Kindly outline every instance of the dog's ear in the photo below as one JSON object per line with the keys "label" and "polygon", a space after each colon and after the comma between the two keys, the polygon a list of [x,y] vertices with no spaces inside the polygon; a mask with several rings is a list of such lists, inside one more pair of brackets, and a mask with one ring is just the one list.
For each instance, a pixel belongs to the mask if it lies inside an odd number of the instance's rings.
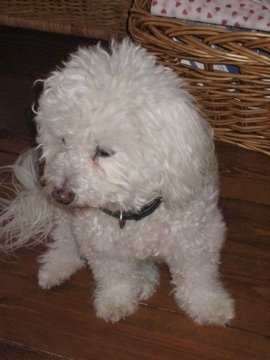
{"label": "dog's ear", "polygon": [[164,200],[168,207],[177,206],[184,206],[199,194],[209,177],[216,177],[216,165],[214,151],[213,136],[213,132],[209,124],[203,120],[195,106],[190,99],[184,97],[184,100],[178,99],[162,102],[159,107],[159,116],[163,116],[164,125],[160,140],[161,153],[163,157],[163,172],[161,190]]}

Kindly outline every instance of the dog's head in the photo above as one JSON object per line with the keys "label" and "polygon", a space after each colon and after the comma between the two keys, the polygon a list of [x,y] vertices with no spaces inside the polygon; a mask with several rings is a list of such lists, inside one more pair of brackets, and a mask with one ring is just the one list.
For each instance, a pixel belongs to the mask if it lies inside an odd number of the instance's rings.
{"label": "dog's head", "polygon": [[169,69],[155,64],[155,58],[151,56],[143,49],[126,40],[120,44],[112,43],[110,52],[103,50],[100,46],[80,49],[70,59],[61,70],[56,71],[45,81],[36,116],[38,132],[37,141],[42,150],[42,158],[44,165],[42,176],[45,192],[59,201],[72,207],[97,207],[112,210],[137,210],[156,197],[162,196],[167,206],[183,205],[201,191],[209,164],[213,158],[212,132],[196,111],[191,98],[182,87],[182,81]]}

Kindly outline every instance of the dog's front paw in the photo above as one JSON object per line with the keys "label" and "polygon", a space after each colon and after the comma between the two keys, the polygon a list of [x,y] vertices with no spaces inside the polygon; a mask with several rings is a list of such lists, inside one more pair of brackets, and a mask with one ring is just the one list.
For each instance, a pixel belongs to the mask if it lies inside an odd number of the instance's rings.
{"label": "dog's front paw", "polygon": [[58,259],[50,258],[50,253],[46,253],[39,258],[39,260],[42,264],[39,270],[38,277],[38,282],[39,286],[43,289],[51,289],[52,287],[61,285],[64,281],[68,280],[73,273],[84,266],[84,262],[81,258],[77,257],[70,258],[64,259]]}
{"label": "dog's front paw", "polygon": [[226,293],[222,294],[210,293],[205,295],[205,299],[201,299],[195,306],[194,320],[198,323],[203,325],[204,324],[208,324],[225,325],[229,323],[234,317],[234,304],[233,300]]}
{"label": "dog's front paw", "polygon": [[180,295],[176,289],[175,295],[177,300],[179,304],[186,313],[196,322],[202,325],[212,324],[221,325],[225,325],[229,323],[234,317],[234,302],[227,292],[223,288],[219,287],[216,287],[211,289],[202,289],[198,292],[194,293],[183,300],[182,291],[180,291]]}
{"label": "dog's front paw", "polygon": [[59,286],[62,283],[68,278],[67,274],[56,272],[52,269],[52,271],[49,267],[45,266],[42,266],[39,271],[38,276],[38,282],[39,286],[43,289],[50,289],[55,286]]}
{"label": "dog's front paw", "polygon": [[117,285],[102,288],[98,288],[95,292],[94,307],[95,307],[96,315],[101,318],[108,322],[114,323],[128,316],[134,312],[138,304],[138,300],[136,292],[129,284],[126,283],[116,284]]}

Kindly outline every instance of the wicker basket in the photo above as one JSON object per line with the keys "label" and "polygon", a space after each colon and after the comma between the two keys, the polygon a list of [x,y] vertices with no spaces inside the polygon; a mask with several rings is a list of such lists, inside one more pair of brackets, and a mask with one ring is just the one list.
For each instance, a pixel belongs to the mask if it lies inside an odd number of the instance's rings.
{"label": "wicker basket", "polygon": [[[181,76],[187,78],[187,88],[196,98],[203,113],[215,130],[215,136],[216,140],[234,144],[270,155],[270,33],[242,31],[232,31],[220,27],[195,25],[175,19],[154,16],[150,14],[150,0],[135,0],[129,16],[129,31],[134,40],[141,44],[157,57],[158,62],[173,69]],[[217,65],[228,65],[237,70],[232,73],[224,70],[217,70]],[[200,63],[202,68],[198,69],[187,64],[183,64],[183,60],[195,61]]]}
{"label": "wicker basket", "polygon": [[126,36],[126,26],[128,10],[131,4],[131,0],[37,0],[0,0],[0,25],[14,26],[24,28],[64,34],[82,36],[107,40],[113,37],[118,39]]}

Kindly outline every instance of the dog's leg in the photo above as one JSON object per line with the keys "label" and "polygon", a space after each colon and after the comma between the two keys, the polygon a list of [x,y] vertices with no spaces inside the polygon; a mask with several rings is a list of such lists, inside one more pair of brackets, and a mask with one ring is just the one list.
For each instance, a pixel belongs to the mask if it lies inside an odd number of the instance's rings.
{"label": "dog's leg", "polygon": [[233,301],[226,291],[218,278],[216,267],[213,263],[212,265],[210,259],[208,264],[202,263],[201,258],[194,258],[181,264],[181,266],[175,264],[170,266],[172,270],[173,282],[175,287],[174,292],[175,297],[178,304],[190,317],[200,324],[211,324],[224,325],[230,321],[234,316],[234,308]]}
{"label": "dog's leg", "polygon": [[39,262],[42,264],[39,270],[38,278],[38,282],[41,288],[45,289],[49,289],[60,284],[71,277],[71,275],[84,266],[84,260],[80,256],[76,243],[69,227],[68,221],[61,217],[57,220],[57,224],[51,234],[52,239],[54,240],[49,246],[48,251],[39,257]]}
{"label": "dog's leg", "polygon": [[[174,254],[170,254],[166,259],[170,268],[175,288],[174,293],[178,305],[193,319],[198,323],[203,324],[211,324],[226,325],[234,316],[234,305],[233,301],[223,286],[219,278],[218,265],[219,267],[220,248],[222,244],[224,236],[224,227],[222,222],[216,223],[212,222],[197,231],[193,232],[195,239],[187,238],[184,242],[184,247],[178,251],[178,255],[174,248]],[[192,229],[189,228],[186,234],[192,233]]]}
{"label": "dog's leg", "polygon": [[143,263],[130,258],[122,260],[109,258],[103,255],[102,258],[90,261],[90,265],[93,271],[93,274],[97,284],[94,295],[94,305],[97,316],[113,323],[118,321],[121,319],[126,317],[134,312],[138,304],[139,299],[144,299],[148,297],[153,293],[155,286],[158,281],[158,276],[157,269],[152,265]]}
{"label": "dog's leg", "polygon": [[96,282],[97,284],[94,296],[94,305],[97,316],[113,323],[118,321],[122,318],[124,318],[134,312],[138,303],[139,291],[137,278],[138,276],[134,262],[135,261],[124,261],[120,262],[118,259],[114,261],[111,259],[104,259],[99,263],[96,261],[91,264]]}
{"label": "dog's leg", "polygon": [[141,288],[140,293],[139,300],[146,300],[152,296],[155,291],[156,287],[159,283],[159,273],[156,265],[151,261],[146,260],[144,261],[140,261],[139,264],[141,280],[141,284],[140,286]]}

